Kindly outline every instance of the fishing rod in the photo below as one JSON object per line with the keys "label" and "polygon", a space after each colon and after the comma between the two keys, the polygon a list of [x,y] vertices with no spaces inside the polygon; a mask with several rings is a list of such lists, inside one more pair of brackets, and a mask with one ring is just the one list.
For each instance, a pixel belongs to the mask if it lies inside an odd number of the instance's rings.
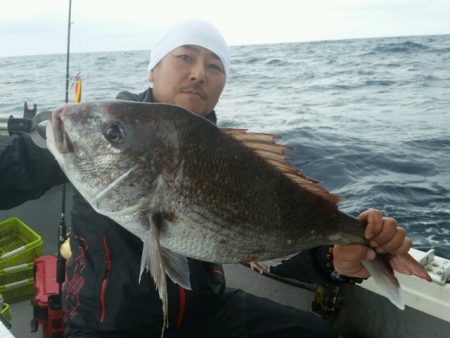
{"label": "fishing rod", "polygon": [[70,47],[71,27],[72,23],[71,20],[71,16],[72,0],[69,0],[68,24],[67,35],[67,42],[66,63],[66,73],[65,94],[65,103],[68,103],[69,79],[69,75],[70,55]]}
{"label": "fishing rod", "polygon": [[[47,315],[45,319],[49,326],[45,327],[55,335],[55,332],[59,338],[64,329],[63,323],[64,313],[62,306],[62,288],[65,281],[66,265],[66,258],[62,252],[62,248],[67,239],[67,228],[65,219],[66,203],[66,183],[62,184],[61,203],[61,208],[60,221],[57,228],[58,233],[58,237],[56,261],[56,282],[58,286],[58,292],[55,294],[48,295],[47,308]],[[68,103],[70,54],[71,19],[71,12],[72,0],[69,0],[68,23],[67,48],[66,59],[66,72],[65,103]],[[39,319],[33,318],[32,323],[32,331],[35,332],[38,328],[39,322],[43,321],[43,319]],[[45,271],[41,272],[45,275]],[[44,334],[46,331],[44,328]]]}
{"label": "fishing rod", "polygon": [[[57,267],[56,280],[58,284],[59,294],[59,298],[61,297],[62,293],[62,286],[65,280],[65,270],[66,260],[63,256],[61,252],[62,246],[67,239],[67,228],[65,220],[66,202],[66,184],[64,183],[62,187],[61,215],[60,219],[60,223],[58,225],[58,244],[57,263]],[[72,0],[69,0],[68,18],[67,39],[66,66],[65,96],[65,103],[68,104],[69,80],[70,56],[70,48],[71,26],[72,25],[71,16]],[[59,299],[59,306],[61,304],[61,299]]]}

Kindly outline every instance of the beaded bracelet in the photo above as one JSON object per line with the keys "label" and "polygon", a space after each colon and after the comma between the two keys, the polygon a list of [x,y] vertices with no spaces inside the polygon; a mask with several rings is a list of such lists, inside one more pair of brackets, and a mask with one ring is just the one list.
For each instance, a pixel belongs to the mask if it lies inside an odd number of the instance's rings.
{"label": "beaded bracelet", "polygon": [[333,247],[335,246],[330,246],[326,257],[327,259],[326,267],[327,267],[330,273],[331,278],[335,281],[354,285],[355,284],[359,284],[363,282],[364,278],[350,277],[341,274],[337,271],[336,270],[333,263],[334,258],[333,255]]}

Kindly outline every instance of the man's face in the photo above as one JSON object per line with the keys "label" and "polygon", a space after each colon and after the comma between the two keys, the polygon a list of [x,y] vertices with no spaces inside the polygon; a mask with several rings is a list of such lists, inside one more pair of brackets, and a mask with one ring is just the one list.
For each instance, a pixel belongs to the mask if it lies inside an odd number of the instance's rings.
{"label": "man's face", "polygon": [[183,107],[197,114],[205,116],[213,110],[225,85],[225,76],[223,64],[217,56],[209,50],[195,45],[186,45],[177,48],[168,53],[153,69],[150,73],[149,77],[153,84],[153,96],[157,102],[173,104]]}

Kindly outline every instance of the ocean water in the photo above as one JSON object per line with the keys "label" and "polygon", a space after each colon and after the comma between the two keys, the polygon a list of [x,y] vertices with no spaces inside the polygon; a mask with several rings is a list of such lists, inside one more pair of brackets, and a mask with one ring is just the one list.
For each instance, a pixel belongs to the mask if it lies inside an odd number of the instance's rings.
{"label": "ocean water", "polygon": [[[341,209],[355,215],[370,207],[381,209],[407,229],[415,248],[424,250],[435,248],[440,256],[450,257],[450,35],[405,37],[241,46],[231,46],[232,63],[231,74],[216,110],[220,126],[245,128],[282,135],[279,141],[292,147],[289,153],[295,159],[291,161],[307,175],[316,178],[330,191],[342,196]],[[0,58],[0,113],[18,116],[22,114],[24,101],[38,104],[38,110],[52,109],[65,101],[65,54]],[[72,54],[70,68],[71,77],[80,72],[83,79],[83,101],[114,98],[119,91],[142,92],[147,86],[146,69],[148,58],[148,51],[124,51],[120,52]]]}

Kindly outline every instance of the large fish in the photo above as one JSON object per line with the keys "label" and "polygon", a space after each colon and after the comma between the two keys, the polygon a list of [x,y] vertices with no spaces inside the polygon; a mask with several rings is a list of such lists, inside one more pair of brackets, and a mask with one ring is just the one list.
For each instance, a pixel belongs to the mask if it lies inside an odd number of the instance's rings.
{"label": "large fish", "polygon": [[[47,129],[47,145],[72,183],[96,211],[109,217],[140,238],[144,243],[140,272],[150,270],[163,303],[164,322],[163,331],[167,324],[166,273],[175,283],[190,289],[189,272],[186,257],[207,261],[225,263],[255,263],[287,257],[300,251],[320,245],[357,243],[369,246],[364,236],[365,226],[355,219],[339,211],[337,207],[339,197],[328,192],[315,181],[305,176],[286,161],[285,146],[274,143],[274,135],[250,132],[234,129],[220,129],[205,119],[175,105],[114,101],[100,101],[64,106],[54,111]],[[390,299],[402,309],[403,305],[399,292],[399,286],[391,268],[379,257],[365,265],[373,275],[388,290]],[[409,255],[400,255],[394,260],[403,272],[430,280],[424,268]]]}

